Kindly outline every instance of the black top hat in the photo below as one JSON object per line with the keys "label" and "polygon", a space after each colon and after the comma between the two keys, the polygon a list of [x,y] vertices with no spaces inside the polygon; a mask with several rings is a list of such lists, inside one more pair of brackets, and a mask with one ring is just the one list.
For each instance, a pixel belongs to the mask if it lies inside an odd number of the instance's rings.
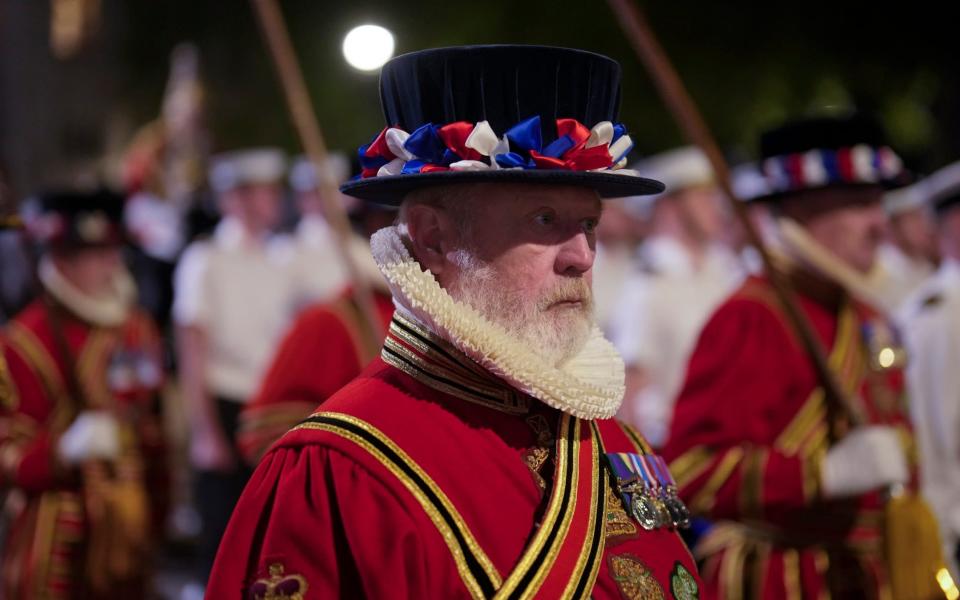
{"label": "black top hat", "polygon": [[534,46],[495,45],[432,49],[399,56],[383,66],[380,79],[381,100],[387,125],[370,144],[360,147],[361,174],[341,187],[342,192],[359,198],[385,204],[399,204],[408,192],[426,185],[493,181],[577,185],[595,189],[602,198],[659,193],[663,184],[622,168],[632,143],[623,125],[616,123],[620,100],[620,68],[617,62],[600,55],[579,50]]}
{"label": "black top hat", "polygon": [[897,154],[889,147],[882,127],[875,119],[862,113],[854,113],[846,116],[813,118],[792,121],[762,134],[760,142],[761,165],[770,193],[757,197],[753,201],[767,201],[778,200],[800,191],[840,186],[882,186],[888,189],[899,187],[909,182],[909,176]]}
{"label": "black top hat", "polygon": [[126,237],[123,225],[123,215],[124,197],[107,190],[101,189],[90,192],[62,190],[44,193],[35,198],[33,209],[25,219],[27,231],[34,240],[51,247],[88,247],[118,245],[125,243]]}

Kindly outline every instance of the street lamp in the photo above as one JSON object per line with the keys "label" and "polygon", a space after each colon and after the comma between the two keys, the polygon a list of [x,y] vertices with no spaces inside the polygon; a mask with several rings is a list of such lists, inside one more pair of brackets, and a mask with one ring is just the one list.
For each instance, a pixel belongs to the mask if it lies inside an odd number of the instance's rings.
{"label": "street lamp", "polygon": [[362,71],[376,71],[392,57],[394,49],[394,37],[390,31],[380,26],[371,24],[366,24],[352,28],[345,37],[342,46],[342,51],[347,62],[353,67]]}

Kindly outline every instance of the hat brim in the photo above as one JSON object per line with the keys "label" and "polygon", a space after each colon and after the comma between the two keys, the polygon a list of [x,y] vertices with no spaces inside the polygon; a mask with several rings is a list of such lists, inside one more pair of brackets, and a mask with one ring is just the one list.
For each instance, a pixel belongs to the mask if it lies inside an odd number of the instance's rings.
{"label": "hat brim", "polygon": [[366,201],[389,206],[399,206],[407,194],[417,189],[430,186],[475,183],[523,183],[543,185],[577,186],[593,189],[602,199],[657,194],[665,190],[664,184],[655,180],[624,173],[620,174],[613,172],[516,169],[478,170],[444,171],[404,175],[381,176],[352,180],[342,185],[340,189],[343,193]]}

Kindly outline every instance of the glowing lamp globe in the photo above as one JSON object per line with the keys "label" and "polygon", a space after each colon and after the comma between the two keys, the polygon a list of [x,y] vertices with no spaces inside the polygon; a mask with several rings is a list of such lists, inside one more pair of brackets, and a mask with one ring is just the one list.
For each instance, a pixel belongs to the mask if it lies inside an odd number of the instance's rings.
{"label": "glowing lamp globe", "polygon": [[344,38],[342,49],[345,58],[348,64],[361,71],[376,71],[393,56],[394,48],[394,37],[390,31],[377,25],[368,24],[353,28]]}

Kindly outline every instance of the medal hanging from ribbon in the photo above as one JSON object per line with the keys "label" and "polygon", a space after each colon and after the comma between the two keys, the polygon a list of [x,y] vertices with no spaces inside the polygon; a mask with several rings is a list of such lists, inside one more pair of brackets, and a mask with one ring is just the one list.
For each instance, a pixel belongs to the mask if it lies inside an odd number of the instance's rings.
{"label": "medal hanging from ribbon", "polygon": [[655,455],[641,455],[629,453],[607,453],[606,457],[615,478],[618,491],[628,511],[644,529],[651,530],[663,527],[676,528],[689,526],[690,513],[678,496],[675,482],[669,472],[663,459]]}

